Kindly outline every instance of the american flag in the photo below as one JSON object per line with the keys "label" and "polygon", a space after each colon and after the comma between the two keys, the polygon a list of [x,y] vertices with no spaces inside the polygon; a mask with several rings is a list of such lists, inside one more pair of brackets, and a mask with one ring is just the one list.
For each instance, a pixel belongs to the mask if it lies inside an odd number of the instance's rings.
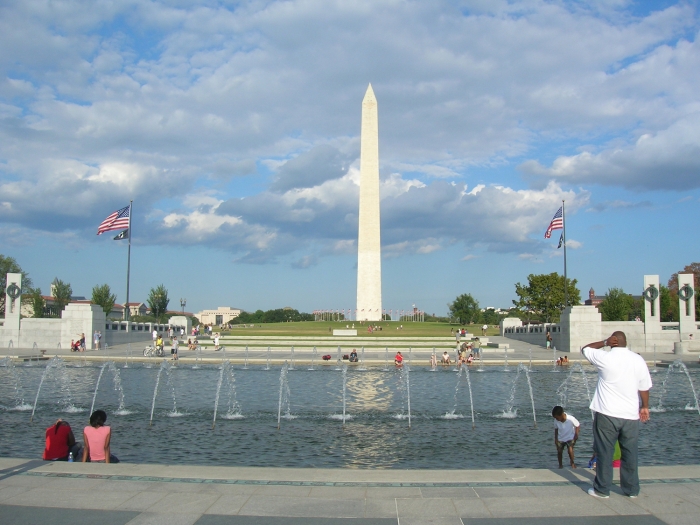
{"label": "american flag", "polygon": [[558,211],[555,214],[544,236],[546,239],[551,238],[551,232],[556,229],[563,229],[563,207],[560,207]]}
{"label": "american flag", "polygon": [[119,230],[127,228],[131,225],[129,224],[130,210],[130,206],[127,206],[110,214],[98,227],[97,236],[108,231]]}

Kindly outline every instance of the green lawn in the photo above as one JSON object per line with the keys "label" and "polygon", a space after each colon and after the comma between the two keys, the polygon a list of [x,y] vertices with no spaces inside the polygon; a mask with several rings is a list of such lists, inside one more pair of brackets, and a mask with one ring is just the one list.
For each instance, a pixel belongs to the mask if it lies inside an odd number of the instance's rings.
{"label": "green lawn", "polygon": [[[260,336],[270,335],[281,336],[326,336],[330,334],[329,329],[344,329],[346,325],[353,326],[353,322],[307,321],[309,322],[257,324],[251,328],[234,328],[229,331],[224,331],[223,335]],[[375,337],[421,337],[451,336],[450,329],[455,330],[457,326],[446,323],[390,322],[384,321],[376,324],[382,325],[382,331],[374,331],[371,335]],[[367,324],[363,325],[355,322],[355,327],[358,331],[358,336],[365,336],[370,335],[367,331]],[[481,325],[468,325],[464,327],[472,334],[481,335]],[[490,325],[486,335],[498,335],[499,329]],[[403,329],[396,329],[403,324]]]}

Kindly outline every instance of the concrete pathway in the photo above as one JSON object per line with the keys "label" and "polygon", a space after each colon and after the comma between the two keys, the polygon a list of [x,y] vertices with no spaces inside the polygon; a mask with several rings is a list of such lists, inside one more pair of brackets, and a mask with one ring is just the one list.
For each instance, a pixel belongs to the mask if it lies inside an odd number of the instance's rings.
{"label": "concrete pathway", "polygon": [[[105,361],[110,360],[124,361],[128,358],[138,361],[159,361],[163,358],[143,358],[143,350],[148,342],[138,342],[131,345],[119,345],[100,350],[90,350],[76,354],[68,349],[49,348],[45,349],[0,349],[0,358],[8,355],[20,359],[36,358],[40,356],[47,358],[57,355],[70,360]],[[439,359],[445,349],[454,360],[455,343],[446,343],[443,338],[437,338],[433,346],[425,346],[425,341],[420,342],[421,346],[411,346],[411,340],[407,339],[398,347],[389,342],[383,347],[380,342],[373,346],[365,346],[365,362],[371,366],[383,366],[387,361],[387,348],[389,362],[393,363],[394,354],[401,350],[406,362],[410,361],[413,366],[428,366],[430,357],[434,347]],[[514,364],[519,362],[528,363],[532,360],[532,365],[552,365],[556,353],[541,346],[497,336],[489,336],[490,342],[508,346],[508,348],[482,348],[482,356],[484,365],[503,365],[507,356],[509,363]],[[236,365],[244,362],[246,353],[245,346],[233,346],[225,343],[225,350],[216,351],[210,346],[203,347],[199,355],[194,351],[187,350],[186,344],[180,346],[179,356],[183,364],[192,364],[198,356],[206,363],[217,363],[229,358]],[[294,360],[298,363],[310,364],[313,354],[313,346],[299,345],[297,340],[290,339],[286,341],[271,341],[269,356],[271,365],[279,366],[292,359],[292,347],[294,347]],[[268,359],[268,346],[256,346],[248,345],[248,363],[252,365],[266,364]],[[326,343],[318,345],[315,364],[322,364],[321,356],[329,353],[332,357],[330,364],[336,364],[338,344],[330,346],[332,339],[328,338]],[[662,353],[655,354],[649,353],[643,354],[648,363],[673,361],[675,357],[673,353]],[[341,355],[349,354],[353,347],[361,354],[362,344],[341,345]],[[582,356],[578,353],[568,355],[571,363],[582,361]],[[166,342],[165,357],[170,358],[170,345]],[[566,355],[564,352],[557,351],[556,356]]]}
{"label": "concrete pathway", "polygon": [[602,525],[697,524],[700,520],[700,466],[647,467],[640,469],[642,491],[638,499],[623,497],[617,485],[609,500],[594,499],[586,493],[594,474],[589,470],[449,470],[445,471],[403,470],[301,469],[125,464],[112,465],[32,461],[21,459],[1,458],[0,463],[0,522],[4,525],[53,524],[79,525],[83,524],[246,525],[280,524],[341,525],[487,524]]}

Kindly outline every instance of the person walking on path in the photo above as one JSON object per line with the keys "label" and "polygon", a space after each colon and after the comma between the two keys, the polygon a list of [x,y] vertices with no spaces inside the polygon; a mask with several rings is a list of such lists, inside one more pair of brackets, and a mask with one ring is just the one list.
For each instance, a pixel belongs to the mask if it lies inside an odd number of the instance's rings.
{"label": "person walking on path", "polygon": [[[649,393],[652,383],[648,368],[643,358],[628,349],[625,333],[617,330],[606,340],[588,344],[582,350],[583,356],[598,370],[598,384],[590,407],[595,413],[593,427],[594,449],[598,460],[594,485],[587,491],[590,496],[608,499],[612,483],[615,443],[619,441],[621,452],[620,485],[624,494],[635,499],[640,491],[638,471],[638,452],[639,422],[649,421]],[[606,346],[610,347],[610,352],[602,349]]]}

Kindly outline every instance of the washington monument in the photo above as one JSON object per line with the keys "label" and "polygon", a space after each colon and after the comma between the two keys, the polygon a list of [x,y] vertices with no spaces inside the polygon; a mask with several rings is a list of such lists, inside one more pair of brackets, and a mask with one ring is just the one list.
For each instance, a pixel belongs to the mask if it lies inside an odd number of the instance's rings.
{"label": "washington monument", "polygon": [[359,214],[358,244],[357,305],[357,320],[378,321],[382,319],[381,271],[380,212],[378,130],[377,102],[371,84],[368,87],[362,103]]}

